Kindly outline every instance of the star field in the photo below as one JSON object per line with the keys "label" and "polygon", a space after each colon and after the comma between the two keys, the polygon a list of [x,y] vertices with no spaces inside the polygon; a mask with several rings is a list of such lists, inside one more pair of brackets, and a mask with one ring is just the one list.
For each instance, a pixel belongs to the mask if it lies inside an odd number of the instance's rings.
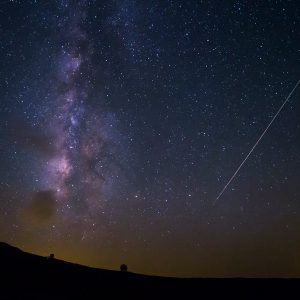
{"label": "star field", "polygon": [[176,276],[300,276],[299,205],[300,152],[299,88],[294,94],[253,153],[219,200],[215,199],[299,79],[300,38],[299,33],[300,4],[296,1],[235,1],[218,3],[211,1],[84,1],[4,1],[0,4],[0,240],[41,255],[55,254],[58,258],[102,268],[117,269],[121,263],[126,263],[131,271],[149,274]]}

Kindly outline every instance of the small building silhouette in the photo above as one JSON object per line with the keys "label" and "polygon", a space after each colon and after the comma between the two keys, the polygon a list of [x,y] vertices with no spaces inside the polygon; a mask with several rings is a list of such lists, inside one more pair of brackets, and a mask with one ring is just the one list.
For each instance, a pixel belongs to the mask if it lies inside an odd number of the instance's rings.
{"label": "small building silhouette", "polygon": [[120,267],[120,271],[123,272],[127,272],[128,270],[128,268],[126,264],[122,264]]}
{"label": "small building silhouette", "polygon": [[48,258],[48,259],[53,260],[55,257],[53,253],[51,253]]}

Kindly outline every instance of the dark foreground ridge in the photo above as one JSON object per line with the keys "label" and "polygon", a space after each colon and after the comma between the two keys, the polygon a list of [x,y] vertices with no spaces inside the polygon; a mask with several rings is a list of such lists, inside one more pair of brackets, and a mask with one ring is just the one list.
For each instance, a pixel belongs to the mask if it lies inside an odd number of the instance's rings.
{"label": "dark foreground ridge", "polygon": [[269,299],[274,297],[286,298],[297,292],[300,285],[300,279],[244,279],[240,278],[224,279],[201,278],[185,279],[141,275],[128,272],[113,271],[88,267],[70,263],[60,260],[43,257],[24,252],[5,243],[0,242],[0,250],[1,284],[0,299],[126,299],[199,299],[227,297],[231,299]]}

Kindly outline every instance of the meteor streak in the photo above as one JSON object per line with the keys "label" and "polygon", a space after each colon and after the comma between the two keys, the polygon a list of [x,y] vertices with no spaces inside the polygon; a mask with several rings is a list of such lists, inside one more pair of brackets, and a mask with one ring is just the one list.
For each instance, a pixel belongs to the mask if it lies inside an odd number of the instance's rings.
{"label": "meteor streak", "polygon": [[221,197],[229,185],[235,177],[241,168],[247,160],[251,154],[255,149],[258,144],[263,137],[265,135],[269,128],[277,117],[286,104],[293,93],[296,89],[300,82],[300,78],[281,106],[280,107],[277,112],[272,119],[258,139],[247,155],[241,163],[237,169],[224,187],[219,194],[215,200],[214,203],[215,204],[217,200]]}

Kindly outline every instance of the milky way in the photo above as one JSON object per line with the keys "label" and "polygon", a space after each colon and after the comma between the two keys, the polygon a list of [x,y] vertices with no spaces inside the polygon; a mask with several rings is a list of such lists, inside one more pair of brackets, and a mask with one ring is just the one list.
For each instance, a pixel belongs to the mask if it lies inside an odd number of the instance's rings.
{"label": "milky way", "polygon": [[283,101],[299,79],[299,36],[300,10],[298,1],[222,1],[216,4],[212,1],[164,1],[108,0],[62,1],[17,0],[0,3],[0,240],[40,255],[54,253],[57,258],[103,268],[116,269],[125,262],[131,271],[150,274],[180,276],[300,276],[300,249],[299,196],[300,160],[299,89],[295,90],[292,101],[287,102],[283,112],[249,157],[245,168],[241,168],[222,196],[222,200],[214,203],[217,193],[225,186],[233,171],[255,143],[263,128],[270,123]]}
{"label": "milky way", "polygon": [[48,110],[43,117],[47,120],[44,129],[46,134],[50,136],[49,141],[54,150],[52,155],[48,157],[42,170],[41,187],[54,193],[56,205],[56,217],[52,227],[60,226],[58,233],[62,234],[61,224],[69,223],[80,223],[82,228],[82,239],[93,237],[93,229],[99,222],[99,216],[107,213],[107,203],[111,202],[112,194],[118,190],[117,185],[123,184],[119,170],[120,162],[116,157],[116,152],[122,150],[120,137],[114,129],[116,121],[112,114],[102,111],[100,106],[96,112],[88,107],[87,103],[93,79],[93,72],[91,62],[91,57],[93,53],[93,45],[88,39],[88,35],[81,27],[86,17],[85,2],[80,2],[76,5],[71,7],[66,3],[62,8],[61,17],[63,21],[59,25],[58,38],[61,39],[61,48],[57,54],[55,70],[52,75],[50,92],[51,96]]}

